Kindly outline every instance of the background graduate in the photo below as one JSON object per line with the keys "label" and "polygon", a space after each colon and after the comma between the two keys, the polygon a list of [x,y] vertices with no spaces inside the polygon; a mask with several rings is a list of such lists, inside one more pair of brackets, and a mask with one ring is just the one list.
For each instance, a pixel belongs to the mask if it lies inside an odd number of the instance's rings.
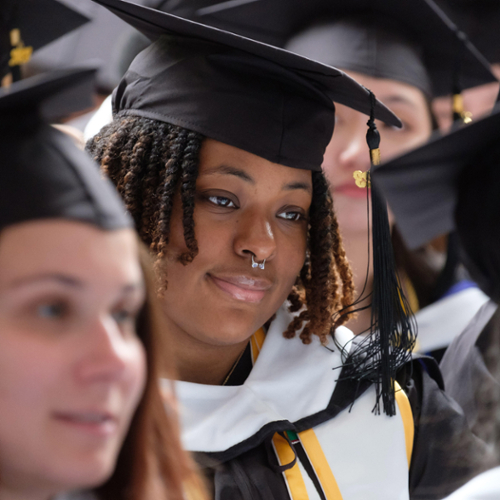
{"label": "background graduate", "polygon": [[154,295],[148,294],[147,276],[140,270],[139,247],[133,224],[111,184],[102,179],[95,164],[72,144],[69,138],[45,122],[86,105],[90,98],[94,70],[66,70],[12,84],[9,90],[0,92],[0,154],[2,158],[0,181],[0,499],[48,500],[53,498],[120,499],[185,499],[186,487],[198,487],[188,459],[181,449],[172,397],[163,404],[157,382],[158,362],[158,314],[154,308]]}
{"label": "background graduate", "polygon": [[405,235],[410,245],[418,245],[436,235],[456,228],[464,253],[464,262],[475,280],[491,299],[477,314],[466,329],[450,346],[441,363],[447,392],[459,402],[474,433],[498,451],[499,439],[498,410],[500,406],[500,381],[498,367],[500,363],[500,329],[498,303],[500,299],[498,244],[500,208],[498,201],[498,126],[500,122],[500,112],[497,108],[492,115],[442,138],[436,138],[424,146],[380,167],[374,174],[374,180],[385,192],[398,217],[404,220],[408,230]]}
{"label": "background graduate", "polygon": [[[353,284],[333,212],[330,191],[320,166],[334,126],[333,100],[369,113],[397,126],[394,117],[372,100],[368,92],[339,71],[273,47],[125,2],[107,0],[103,3],[155,41],[135,59],[114,95],[114,121],[87,145],[123,196],[142,237],[156,257],[164,313],[169,326],[164,333],[177,359],[180,379],[176,386],[183,410],[183,441],[189,450],[199,452],[216,499],[301,498],[408,498],[410,488],[413,498],[442,498],[481,468],[480,462],[451,464],[455,439],[474,449],[478,444],[468,433],[463,420],[430,377],[416,365],[413,379],[405,375],[413,338],[408,318],[392,316],[395,337],[385,338],[375,330],[357,347],[350,331],[340,326],[353,299]],[[399,292],[392,297],[388,288],[385,305],[402,307]],[[387,378],[399,380],[407,392],[383,384]]]}

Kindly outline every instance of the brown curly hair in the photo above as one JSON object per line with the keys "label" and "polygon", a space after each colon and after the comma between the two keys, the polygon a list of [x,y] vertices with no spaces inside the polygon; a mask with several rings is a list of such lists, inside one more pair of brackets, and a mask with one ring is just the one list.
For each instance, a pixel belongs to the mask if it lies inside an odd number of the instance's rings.
{"label": "brown curly hair", "polygon": [[[170,223],[174,194],[180,189],[182,203],[184,237],[188,251],[181,256],[181,261],[186,264],[192,261],[198,252],[193,219],[196,181],[198,173],[199,152],[204,138],[201,134],[170,124],[142,117],[118,115],[114,121],[88,142],[87,149],[115,184],[134,220],[140,236],[156,256],[156,269],[164,281],[165,271],[160,273],[162,260],[169,241]],[[326,343],[331,331],[349,319],[350,307],[353,303],[354,289],[351,271],[343,248],[328,184],[322,172],[312,172],[313,192],[309,221],[308,240],[308,251],[304,265],[288,298],[291,312],[301,311],[293,320],[284,333],[285,338],[293,338],[303,326],[300,337],[305,344],[309,344],[313,333],[319,337],[322,343]]]}

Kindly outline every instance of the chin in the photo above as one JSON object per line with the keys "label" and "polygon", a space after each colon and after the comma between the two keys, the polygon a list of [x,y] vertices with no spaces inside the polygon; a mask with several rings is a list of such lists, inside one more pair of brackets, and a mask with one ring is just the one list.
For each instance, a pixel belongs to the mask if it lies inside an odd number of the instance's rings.
{"label": "chin", "polygon": [[93,456],[95,457],[81,457],[80,459],[68,460],[53,474],[55,481],[61,485],[60,491],[84,490],[93,489],[102,485],[110,478],[114,471],[116,463],[116,458],[114,457]]}

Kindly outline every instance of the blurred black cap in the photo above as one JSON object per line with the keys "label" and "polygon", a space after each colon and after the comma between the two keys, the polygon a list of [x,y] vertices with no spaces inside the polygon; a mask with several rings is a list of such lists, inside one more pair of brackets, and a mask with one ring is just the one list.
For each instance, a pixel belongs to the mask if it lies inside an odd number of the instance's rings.
{"label": "blurred black cap", "polygon": [[170,0],[170,6],[173,12],[278,46],[283,46],[302,55],[345,70],[360,71],[371,76],[395,79],[414,85],[430,96],[451,95],[458,85],[461,90],[497,80],[489,69],[487,61],[432,0],[307,0],[245,0],[221,2],[196,0],[181,2]]}
{"label": "blurred black cap", "polygon": [[90,19],[56,0],[2,0],[0,7],[0,71],[2,76],[8,73],[12,68],[28,62],[33,52],[85,24]]}
{"label": "blurred black cap", "polygon": [[[0,154],[2,161],[0,172],[0,230],[10,225],[32,220],[62,218],[90,223],[104,229],[132,227],[132,223],[111,183],[102,179],[97,166],[85,153],[77,148],[69,137],[49,125],[46,121],[53,117],[56,110],[74,111],[90,100],[95,69],[68,70],[26,79],[0,91]],[[80,98],[75,99],[76,94],[80,94]]]}

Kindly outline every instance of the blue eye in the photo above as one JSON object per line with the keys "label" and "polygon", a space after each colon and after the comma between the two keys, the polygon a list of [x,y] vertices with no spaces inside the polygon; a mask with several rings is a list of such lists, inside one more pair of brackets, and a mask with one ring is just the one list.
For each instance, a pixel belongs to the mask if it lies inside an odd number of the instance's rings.
{"label": "blue eye", "polygon": [[226,197],[221,196],[217,196],[213,195],[215,196],[209,196],[207,199],[213,204],[221,207],[228,208],[236,208],[236,206],[233,201]]}
{"label": "blue eye", "polygon": [[135,320],[135,315],[130,312],[126,310],[121,310],[114,313],[113,312],[113,317],[117,323],[122,323]]}
{"label": "blue eye", "polygon": [[58,319],[64,317],[67,312],[67,308],[64,304],[60,303],[49,303],[43,304],[38,306],[36,311],[37,315],[41,318],[48,319]]}

